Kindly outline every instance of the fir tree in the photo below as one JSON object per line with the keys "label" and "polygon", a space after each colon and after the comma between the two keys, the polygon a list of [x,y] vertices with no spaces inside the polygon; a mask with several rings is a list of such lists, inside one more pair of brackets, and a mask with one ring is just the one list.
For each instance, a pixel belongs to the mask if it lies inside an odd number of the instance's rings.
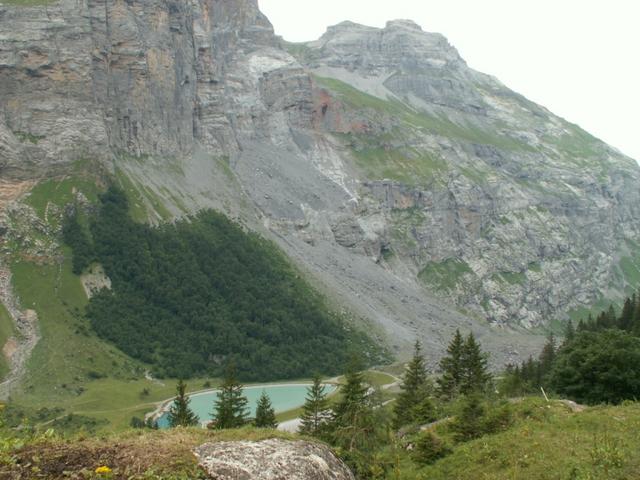
{"label": "fir tree", "polygon": [[254,425],[259,428],[267,428],[276,429],[278,425],[276,421],[275,412],[270,399],[266,392],[264,389],[257,404],[256,415]]}
{"label": "fir tree", "polygon": [[454,337],[448,346],[446,356],[441,360],[440,365],[442,375],[438,380],[438,388],[441,395],[447,398],[451,399],[458,393],[462,378],[463,369],[462,360],[464,343],[463,338],[459,330],[456,330]]}
{"label": "fir tree", "polygon": [[491,376],[488,371],[486,355],[482,352],[479,345],[476,341],[474,335],[470,333],[463,345],[461,359],[461,363],[462,369],[460,385],[460,392],[466,395],[475,392],[481,392],[485,391],[491,379]]}
{"label": "fir tree", "polygon": [[573,321],[570,319],[567,323],[565,328],[564,335],[564,340],[563,344],[565,344],[571,341],[575,338],[576,330],[574,326]]}
{"label": "fir tree", "polygon": [[324,386],[321,382],[320,376],[316,374],[313,378],[313,383],[308,389],[306,398],[301,417],[301,423],[299,433],[312,436],[317,436],[321,435],[325,428],[330,417],[328,410],[328,401]]}
{"label": "fir tree", "polygon": [[549,335],[540,355],[539,360],[540,380],[549,373],[552,367],[556,354],[556,347],[555,338],[553,334],[549,334]]}
{"label": "fir tree", "polygon": [[636,301],[632,323],[630,330],[634,335],[639,336],[640,336],[640,298]]}
{"label": "fir tree", "polygon": [[341,399],[334,409],[333,419],[331,424],[333,440],[335,445],[350,452],[355,450],[362,451],[367,449],[371,444],[375,426],[373,410],[368,397],[368,388],[365,383],[363,375],[359,367],[359,362],[352,360],[349,365],[345,374],[345,384],[341,386]]}
{"label": "fir tree", "polygon": [[199,420],[193,411],[189,408],[190,398],[185,394],[186,388],[186,384],[181,380],[179,380],[176,388],[177,394],[168,414],[168,422],[171,427],[183,426],[185,427],[197,425]]}
{"label": "fir tree", "polygon": [[524,384],[520,366],[516,365],[508,364],[503,377],[499,385],[499,390],[502,395],[509,397],[517,396],[522,394],[524,390]]}
{"label": "fir tree", "polygon": [[248,414],[247,407],[248,401],[242,392],[242,386],[238,381],[236,377],[236,370],[235,365],[230,364],[225,371],[225,377],[218,393],[214,406],[214,425],[216,429],[222,429],[237,428],[242,426],[246,423]]}
{"label": "fir tree", "polygon": [[468,396],[464,397],[459,407],[459,410],[450,426],[451,430],[454,432],[454,436],[457,441],[467,441],[482,435],[483,431],[483,425],[486,414],[486,409],[481,397],[475,393]]}
{"label": "fir tree", "polygon": [[418,412],[417,408],[428,395],[427,386],[427,374],[421,350],[421,345],[419,341],[416,341],[412,360],[408,364],[400,387],[402,391],[395,402],[394,411],[394,428],[399,429],[401,426],[421,420],[415,417]]}
{"label": "fir tree", "polygon": [[636,309],[636,297],[634,293],[631,298],[627,298],[624,303],[620,318],[619,317],[618,324],[619,328],[626,331],[632,331],[633,329],[635,309]]}

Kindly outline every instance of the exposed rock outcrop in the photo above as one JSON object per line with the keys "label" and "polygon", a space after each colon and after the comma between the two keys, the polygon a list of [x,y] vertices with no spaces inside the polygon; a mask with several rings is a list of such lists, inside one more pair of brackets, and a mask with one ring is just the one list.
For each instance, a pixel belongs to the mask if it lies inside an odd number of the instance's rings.
{"label": "exposed rock outcrop", "polygon": [[327,446],[304,441],[289,441],[277,439],[271,439],[258,442],[243,441],[210,443],[198,447],[195,452],[200,464],[212,479],[225,480],[275,480],[279,479],[296,480],[353,480],[354,476],[342,461],[337,458]]}

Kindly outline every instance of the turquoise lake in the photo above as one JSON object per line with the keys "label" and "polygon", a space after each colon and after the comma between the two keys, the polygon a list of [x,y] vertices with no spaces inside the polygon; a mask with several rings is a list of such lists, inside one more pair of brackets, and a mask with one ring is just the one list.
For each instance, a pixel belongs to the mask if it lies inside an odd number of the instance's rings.
{"label": "turquoise lake", "polygon": [[[256,404],[264,389],[270,398],[276,413],[294,409],[303,405],[306,397],[309,384],[288,384],[286,385],[271,385],[244,387],[243,394],[248,398],[249,406],[250,416],[255,416]],[[201,422],[206,422],[212,420],[212,413],[214,409],[214,403],[217,398],[217,390],[211,390],[190,395],[190,406],[199,418]],[[161,429],[169,427],[166,412],[158,420],[158,425]],[[325,392],[328,394],[332,393],[336,387],[331,385],[325,385]]]}

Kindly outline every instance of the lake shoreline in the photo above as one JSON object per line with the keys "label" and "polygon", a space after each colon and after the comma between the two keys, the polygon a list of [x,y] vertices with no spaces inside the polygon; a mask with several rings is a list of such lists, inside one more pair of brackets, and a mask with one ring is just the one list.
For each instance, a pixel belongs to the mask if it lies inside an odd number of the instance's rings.
{"label": "lake shoreline", "polygon": [[[176,397],[175,396],[158,403],[158,407],[144,416],[145,422],[149,421],[156,422],[161,419],[164,415],[168,413]],[[303,382],[290,382],[288,383],[275,383],[244,386],[242,390],[249,390],[286,387],[296,387],[303,386],[308,388],[313,383]],[[217,392],[221,389],[218,387],[214,388],[202,389],[187,394],[188,398],[210,394]],[[332,391],[327,394],[331,395],[338,391],[339,383],[332,378],[322,384],[326,387],[332,387]],[[285,413],[300,407],[302,404],[291,408],[287,408],[280,411],[276,411],[276,413]],[[208,422],[201,422],[201,427],[205,427]]]}

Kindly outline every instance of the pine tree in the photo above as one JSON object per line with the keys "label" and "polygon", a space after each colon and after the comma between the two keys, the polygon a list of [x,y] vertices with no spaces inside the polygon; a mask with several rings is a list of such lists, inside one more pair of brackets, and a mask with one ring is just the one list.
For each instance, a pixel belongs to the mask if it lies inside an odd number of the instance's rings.
{"label": "pine tree", "polygon": [[483,431],[483,425],[486,414],[486,409],[484,404],[480,395],[474,393],[468,396],[464,397],[459,407],[459,411],[450,425],[451,430],[454,432],[454,436],[457,441],[467,441],[482,435]]}
{"label": "pine tree", "polygon": [[634,335],[639,336],[640,336],[640,297],[636,302],[635,306],[634,313],[630,330]]}
{"label": "pine tree", "polygon": [[618,325],[618,321],[614,306],[610,305],[608,310],[606,312],[602,311],[597,318],[595,324],[595,330],[601,330],[605,329],[614,328]]}
{"label": "pine tree", "polygon": [[531,355],[526,362],[523,362],[522,369],[521,371],[524,381],[530,384],[534,382],[536,377],[536,363]]}
{"label": "pine tree", "polygon": [[334,409],[333,419],[331,423],[332,435],[335,445],[350,452],[357,450],[361,451],[370,446],[375,428],[373,410],[368,397],[368,388],[365,383],[358,361],[352,360],[347,368],[345,375],[345,384],[341,386],[341,399]]}
{"label": "pine tree", "polygon": [[447,355],[441,360],[440,365],[442,375],[438,380],[438,388],[441,395],[447,398],[451,399],[458,393],[462,379],[462,359],[464,343],[463,338],[459,330],[456,330],[455,334],[447,349]]}
{"label": "pine tree", "polygon": [[427,374],[421,350],[421,344],[417,340],[414,347],[414,354],[412,360],[409,362],[400,387],[402,391],[395,402],[394,411],[394,428],[399,429],[401,426],[421,420],[415,417],[418,412],[417,408],[428,395],[427,386]]}
{"label": "pine tree", "polygon": [[276,429],[278,425],[276,421],[275,412],[270,399],[266,392],[264,389],[257,404],[256,415],[254,425],[259,428],[267,428]]}
{"label": "pine tree", "polygon": [[475,392],[483,392],[487,387],[491,379],[491,376],[488,371],[486,355],[482,352],[479,345],[475,340],[474,334],[470,333],[463,346],[461,358],[462,372],[460,386],[460,392],[466,395]]}
{"label": "pine tree", "polygon": [[563,344],[565,344],[571,341],[575,338],[576,330],[574,326],[573,321],[570,319],[567,323],[565,329],[564,336],[564,340]]}
{"label": "pine tree", "polygon": [[186,389],[186,385],[183,380],[179,380],[176,388],[177,394],[168,414],[168,421],[170,426],[173,427],[181,426],[185,427],[197,425],[199,420],[198,418],[189,406],[190,398],[185,393]]}
{"label": "pine tree", "polygon": [[330,417],[328,410],[328,400],[325,391],[325,387],[321,382],[320,376],[316,374],[313,378],[313,384],[308,388],[305,403],[303,407],[303,413],[301,416],[301,424],[299,429],[299,433],[312,436],[320,436],[324,430]]}
{"label": "pine tree", "polygon": [[503,377],[499,385],[499,390],[501,394],[510,397],[521,395],[524,390],[523,378],[521,372],[520,366],[516,365],[508,364]]}
{"label": "pine tree", "polygon": [[541,352],[539,359],[540,380],[539,383],[542,383],[542,379],[549,373],[552,367],[556,354],[556,347],[555,338],[553,334],[549,334],[547,341],[544,346]]}
{"label": "pine tree", "polygon": [[218,393],[214,406],[214,425],[216,429],[222,429],[237,428],[243,426],[247,421],[248,411],[247,407],[248,401],[242,392],[242,385],[236,380],[236,370],[235,365],[230,364],[225,371],[225,377]]}
{"label": "pine tree", "polygon": [[619,328],[626,331],[631,331],[633,328],[634,319],[634,315],[636,307],[636,297],[634,293],[631,298],[627,298],[624,303],[622,311],[618,323]]}

